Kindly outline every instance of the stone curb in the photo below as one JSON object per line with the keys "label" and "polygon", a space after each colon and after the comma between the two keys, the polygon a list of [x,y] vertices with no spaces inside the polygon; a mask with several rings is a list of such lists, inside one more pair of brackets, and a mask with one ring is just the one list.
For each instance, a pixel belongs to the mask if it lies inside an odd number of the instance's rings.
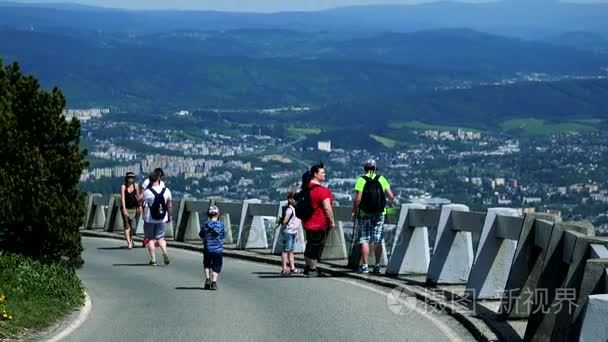
{"label": "stone curb", "polygon": [[83,306],[77,310],[80,312],[75,317],[70,315],[71,317],[67,320],[61,322],[49,331],[43,332],[41,337],[36,337],[35,340],[42,340],[46,342],[58,342],[62,340],[67,337],[79,328],[88,318],[91,312],[92,308],[92,302],[89,296],[85,289],[85,302]]}
{"label": "stone curb", "polygon": [[[402,280],[358,274],[353,272],[349,269],[331,265],[320,263],[318,268],[321,272],[330,274],[334,276],[351,278],[391,289],[400,286],[420,300],[445,312],[454,318],[468,330],[477,341],[485,342],[504,341],[490,327],[484,318],[464,306],[451,303],[443,297],[432,295],[425,286],[405,284]],[[228,257],[274,265],[280,265],[280,257],[272,255],[261,255],[256,253],[240,250],[225,248],[224,255]],[[97,231],[85,230],[81,230],[81,236],[96,237],[123,240],[124,236],[120,234]],[[203,252],[203,248],[202,244],[196,245],[189,243],[166,240],[169,247],[199,252]],[[134,236],[133,240],[140,242],[144,240],[140,237]],[[304,266],[302,261],[297,261],[299,268]]]}

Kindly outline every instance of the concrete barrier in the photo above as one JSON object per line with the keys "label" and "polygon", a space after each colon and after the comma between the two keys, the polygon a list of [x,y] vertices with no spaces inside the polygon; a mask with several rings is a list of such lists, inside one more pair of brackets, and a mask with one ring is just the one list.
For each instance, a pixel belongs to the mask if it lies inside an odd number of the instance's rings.
{"label": "concrete barrier", "polygon": [[106,219],[104,223],[104,231],[109,232],[122,232],[124,229],[124,223],[123,216],[121,210],[121,202],[120,195],[112,195],[109,200]]}
{"label": "concrete barrier", "polygon": [[506,284],[505,293],[499,310],[499,314],[502,319],[506,319],[511,318],[515,319],[528,318],[532,310],[533,297],[537,290],[539,280],[543,265],[543,261],[548,250],[551,237],[553,233],[554,223],[559,220],[554,216],[543,214],[529,214],[525,215],[510,273]]}
{"label": "concrete barrier", "polygon": [[[446,205],[439,209],[426,209],[420,205],[409,204],[401,206],[390,259],[387,265],[387,274],[427,273],[427,284],[466,284],[465,296],[474,299],[501,299],[499,314],[503,319],[516,318],[529,318],[524,337],[524,341],[595,341],[608,339],[608,238],[595,238],[593,226],[589,222],[563,223],[548,215],[527,215],[521,218],[510,208],[490,208],[487,213],[470,212],[466,206],[456,204]],[[238,216],[239,224],[237,248],[268,248],[268,242],[264,221],[265,217],[273,218],[282,211],[276,204],[262,204],[257,200],[250,200],[243,203],[216,202],[222,213],[221,218],[227,229],[227,242],[230,229],[230,221]],[[105,229],[109,231],[122,231],[122,219],[118,194],[106,199],[98,193],[87,196],[87,208],[83,229]],[[199,240],[200,212],[205,213],[211,201],[181,200],[177,212],[176,228],[178,240]],[[321,259],[343,260],[348,258],[343,226],[352,219],[349,207],[335,207],[334,212],[338,227],[329,232]],[[437,226],[437,232],[432,255],[429,251],[428,227]],[[272,247],[272,253],[280,253],[281,238],[276,230]],[[360,254],[355,256],[358,248],[351,248],[349,263],[359,260]],[[480,243],[475,247],[473,242],[478,233]],[[372,249],[370,264],[374,263]]]}
{"label": "concrete barrier", "polygon": [[517,240],[520,235],[523,223],[523,218],[519,217],[517,210],[509,208],[488,208],[474,262],[467,282],[466,291],[467,297],[474,299],[500,299],[503,295],[514,258],[517,246]]}
{"label": "concrete barrier", "polygon": [[560,299],[560,290],[574,292],[574,296],[570,300],[576,302],[578,297],[576,292],[579,287],[586,261],[589,257],[589,248],[590,242],[595,240],[589,238],[594,234],[593,226],[587,222],[579,222],[575,223],[555,223],[544,262],[537,289],[542,290],[543,296],[535,295],[531,313],[526,330],[524,339],[528,341],[557,341],[561,339],[553,332],[562,331],[561,336],[568,336],[569,328],[556,323],[565,319],[561,312]]}
{"label": "concrete barrier", "polygon": [[585,342],[608,341],[608,294],[602,294],[598,295],[592,295],[588,297],[588,303],[587,303],[579,341],[581,342]]}
{"label": "concrete barrier", "polygon": [[[589,258],[586,263],[582,279],[578,293],[578,299],[575,306],[575,311],[572,317],[558,317],[557,324],[569,324],[570,330],[568,333],[569,338],[573,340],[579,337],[583,341],[583,336],[596,335],[608,336],[608,316],[606,314],[598,320],[594,317],[590,315],[586,315],[585,311],[590,309],[590,305],[592,311],[601,310],[602,306],[607,304],[597,300],[592,304],[591,297],[606,295],[608,292],[608,249],[604,238],[603,244],[591,243],[589,246]],[[555,331],[553,335],[563,333],[565,331]],[[587,327],[583,326],[587,319]],[[604,324],[596,324],[603,320]]]}
{"label": "concrete barrier", "polygon": [[220,219],[224,225],[224,227],[226,231],[224,242],[226,244],[233,244],[234,242],[233,238],[231,222],[231,218],[230,213],[226,213],[221,215]]}
{"label": "concrete barrier", "polygon": [[87,225],[83,228],[88,229],[104,229],[105,225],[106,217],[106,213],[107,207],[104,205],[108,203],[108,199],[104,199],[101,194],[94,194],[90,196],[89,203],[89,207],[87,211]]}
{"label": "concrete barrier", "polygon": [[427,283],[432,284],[461,284],[467,282],[474,259],[474,255],[472,239],[472,233],[480,233],[485,219],[485,214],[482,213],[470,212],[467,206],[459,204],[450,204],[442,207],[433,254],[429,266],[429,270],[427,274]]}
{"label": "concrete barrier", "polygon": [[427,274],[430,262],[430,258],[428,226],[438,226],[440,210],[425,210],[425,206],[420,204],[404,204],[401,208],[391,254],[386,271],[387,274],[394,275],[412,273],[420,273]]}
{"label": "concrete barrier", "polygon": [[89,193],[91,194],[87,194],[87,196],[85,200],[85,213],[83,223],[80,229],[91,229],[89,228],[92,224],[94,212],[94,207],[93,202],[95,197],[100,197],[103,195],[95,193]]}
{"label": "concrete barrier", "polygon": [[177,233],[175,237],[176,241],[184,242],[185,241],[200,240],[199,234],[200,228],[200,219],[199,212],[206,212],[210,203],[209,201],[204,201],[188,200],[182,199],[180,202],[178,212],[178,216],[176,224]]}
{"label": "concrete barrier", "polygon": [[240,249],[257,248],[264,249],[268,248],[268,241],[266,233],[264,218],[274,219],[277,211],[277,204],[260,204],[261,201],[256,199],[244,200],[243,205],[236,248]]}

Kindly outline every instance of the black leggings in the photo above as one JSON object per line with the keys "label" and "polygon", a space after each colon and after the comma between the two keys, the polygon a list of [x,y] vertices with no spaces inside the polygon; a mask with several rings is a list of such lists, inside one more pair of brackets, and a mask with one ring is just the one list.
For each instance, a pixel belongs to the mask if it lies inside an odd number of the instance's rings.
{"label": "black leggings", "polygon": [[304,254],[308,258],[319,261],[323,251],[325,244],[327,236],[327,230],[323,230],[319,231],[305,229],[306,239],[306,246]]}

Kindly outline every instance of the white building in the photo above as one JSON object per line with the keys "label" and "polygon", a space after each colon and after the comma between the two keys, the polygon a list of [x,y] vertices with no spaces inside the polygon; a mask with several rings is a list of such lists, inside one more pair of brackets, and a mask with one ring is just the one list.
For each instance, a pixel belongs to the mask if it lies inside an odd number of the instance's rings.
{"label": "white building", "polygon": [[331,141],[318,141],[318,145],[317,149],[320,151],[327,152],[331,152]]}

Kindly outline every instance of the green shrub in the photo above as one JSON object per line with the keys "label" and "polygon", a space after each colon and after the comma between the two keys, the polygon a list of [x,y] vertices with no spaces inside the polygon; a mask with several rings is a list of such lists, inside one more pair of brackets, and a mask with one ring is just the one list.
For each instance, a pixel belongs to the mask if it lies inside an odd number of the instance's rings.
{"label": "green shrub", "polygon": [[14,254],[0,253],[0,299],[4,296],[4,300],[0,302],[0,318],[4,309],[12,319],[0,319],[0,338],[18,334],[26,329],[40,329],[46,327],[59,320],[74,309],[83,305],[84,301],[84,290],[80,280],[75,273],[74,268],[64,262],[50,263],[42,263],[23,256]]}
{"label": "green shrub", "polygon": [[66,260],[74,266],[83,263],[80,255],[82,248],[78,230],[84,213],[84,195],[77,188],[80,174],[86,166],[86,152],[80,149],[80,126],[77,120],[67,121],[62,113],[66,102],[60,90],[56,88],[49,92],[42,90],[37,80],[31,76],[26,76],[21,73],[17,64],[3,66],[0,59],[0,133],[0,199],[0,250],[16,252],[46,262]]}

